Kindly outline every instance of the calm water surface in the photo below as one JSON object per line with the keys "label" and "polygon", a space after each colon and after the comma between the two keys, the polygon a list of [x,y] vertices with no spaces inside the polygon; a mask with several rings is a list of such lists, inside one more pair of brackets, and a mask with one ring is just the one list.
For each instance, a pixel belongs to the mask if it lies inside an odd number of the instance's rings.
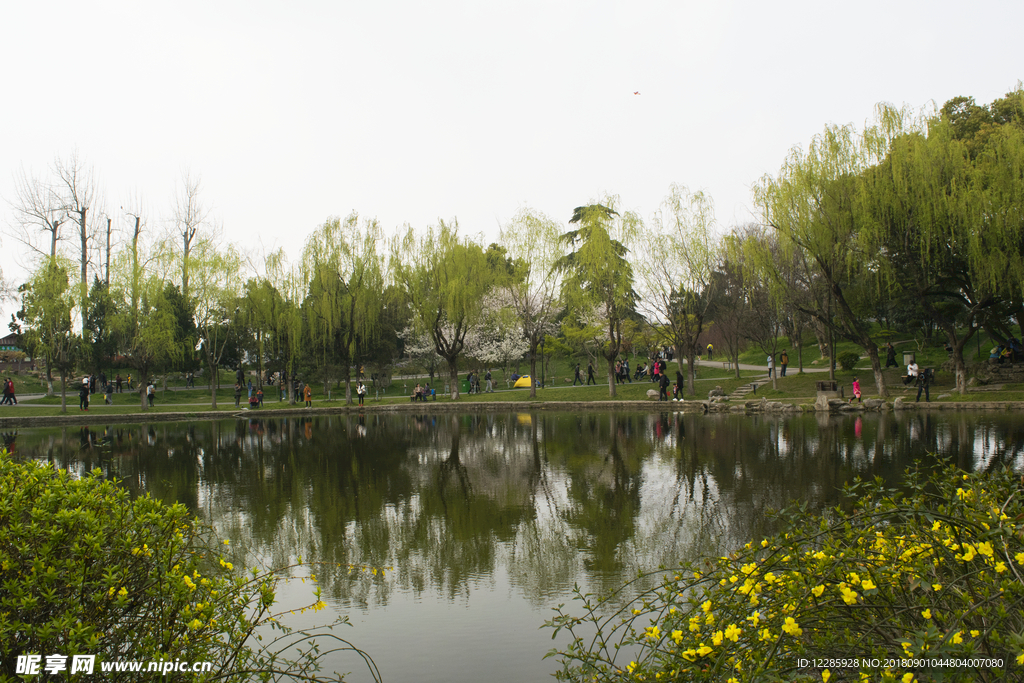
{"label": "calm water surface", "polygon": [[[856,476],[897,480],[905,468],[931,451],[943,453],[968,471],[1007,466],[1024,469],[1024,425],[1010,415],[918,414],[828,417],[692,416],[671,413],[545,413],[324,417],[30,430],[3,435],[21,457],[41,459],[80,473],[99,467],[135,492],[184,503],[231,541],[233,553],[270,566],[286,566],[298,557],[327,566],[316,569],[329,609],[352,620],[341,634],[372,655],[386,681],[536,681],[546,679],[558,663],[541,657],[556,644],[541,626],[557,603],[570,602],[575,584],[591,592],[611,589],[641,570],[731,548],[770,531],[769,512],[797,499],[817,508],[839,502],[839,488]],[[311,584],[294,581],[278,593],[289,607],[311,603]],[[328,670],[352,671],[351,681],[370,680],[357,659],[341,657],[328,661]],[[347,569],[351,566],[390,567],[383,575]]]}

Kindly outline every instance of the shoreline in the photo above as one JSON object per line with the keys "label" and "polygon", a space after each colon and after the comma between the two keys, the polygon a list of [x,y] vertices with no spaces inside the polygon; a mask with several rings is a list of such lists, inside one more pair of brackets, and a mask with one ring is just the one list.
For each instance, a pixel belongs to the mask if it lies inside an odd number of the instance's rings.
{"label": "shoreline", "polygon": [[960,411],[986,411],[1001,412],[1024,411],[1024,401],[930,402],[887,402],[879,408],[869,408],[861,404],[845,404],[837,410],[816,411],[813,404],[757,401],[711,403],[705,400],[672,401],[640,400],[606,400],[602,401],[506,401],[457,403],[449,402],[418,402],[369,405],[295,407],[229,411],[155,411],[109,414],[102,413],[42,415],[18,417],[0,417],[0,430],[22,427],[194,421],[199,420],[249,420],[261,417],[285,417],[404,413],[456,413],[530,411],[627,411],[652,413],[666,411],[702,414],[787,414],[825,412],[832,414],[872,412],[910,412],[923,410]]}

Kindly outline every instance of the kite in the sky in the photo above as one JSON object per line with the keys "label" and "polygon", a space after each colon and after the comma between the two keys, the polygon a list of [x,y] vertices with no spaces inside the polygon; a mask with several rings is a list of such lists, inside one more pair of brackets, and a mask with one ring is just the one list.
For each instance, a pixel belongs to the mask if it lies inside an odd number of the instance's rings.
{"label": "kite in the sky", "polygon": [[637,95],[641,94],[640,93],[639,91],[636,91],[632,94]]}

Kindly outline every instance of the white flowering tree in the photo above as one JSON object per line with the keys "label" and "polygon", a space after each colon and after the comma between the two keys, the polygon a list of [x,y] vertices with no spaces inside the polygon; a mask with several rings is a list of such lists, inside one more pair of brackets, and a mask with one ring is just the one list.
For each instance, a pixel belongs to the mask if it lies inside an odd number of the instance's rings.
{"label": "white flowering tree", "polygon": [[[553,266],[561,254],[558,239],[563,230],[562,226],[541,213],[523,208],[501,231],[501,239],[515,268],[515,278],[502,290],[507,308],[514,313],[520,327],[520,340],[526,343],[525,353],[529,356],[531,377],[535,377],[538,348],[545,337],[557,330],[556,318],[562,309],[559,297],[560,271]],[[531,397],[536,397],[536,382],[531,382]]]}
{"label": "white flowering tree", "polygon": [[494,290],[484,298],[480,323],[472,327],[466,337],[466,354],[487,366],[501,366],[504,377],[508,378],[514,365],[518,364],[530,350],[530,344],[524,335],[519,319],[511,305],[511,298],[508,288]]}

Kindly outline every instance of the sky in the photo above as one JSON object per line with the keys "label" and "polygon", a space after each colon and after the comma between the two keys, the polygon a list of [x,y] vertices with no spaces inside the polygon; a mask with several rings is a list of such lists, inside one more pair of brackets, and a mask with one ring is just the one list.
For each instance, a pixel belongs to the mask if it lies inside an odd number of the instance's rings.
{"label": "sky", "polygon": [[[201,198],[224,238],[258,255],[282,247],[296,259],[308,234],[331,216],[376,217],[388,232],[407,224],[419,229],[457,218],[461,232],[491,242],[521,208],[528,207],[566,223],[576,206],[616,194],[622,207],[650,218],[675,182],[712,197],[720,230],[758,220],[750,190],[764,174],[776,174],[790,149],[807,143],[828,124],[865,124],[880,101],[921,109],[963,94],[987,104],[1015,87],[1024,74],[1018,43],[1024,4],[1018,0],[969,5],[963,2],[878,2],[602,1],[267,2],[263,1],[89,2],[37,1],[0,3],[0,67],[4,92],[0,113],[0,267],[8,281],[21,282],[31,264],[24,247],[11,237],[18,174],[46,176],[55,159],[77,154],[103,194],[92,216],[110,216],[117,231],[130,227],[122,205],[141,210],[152,235],[168,229],[184,172],[201,178]],[[17,306],[3,306],[5,323]]]}

